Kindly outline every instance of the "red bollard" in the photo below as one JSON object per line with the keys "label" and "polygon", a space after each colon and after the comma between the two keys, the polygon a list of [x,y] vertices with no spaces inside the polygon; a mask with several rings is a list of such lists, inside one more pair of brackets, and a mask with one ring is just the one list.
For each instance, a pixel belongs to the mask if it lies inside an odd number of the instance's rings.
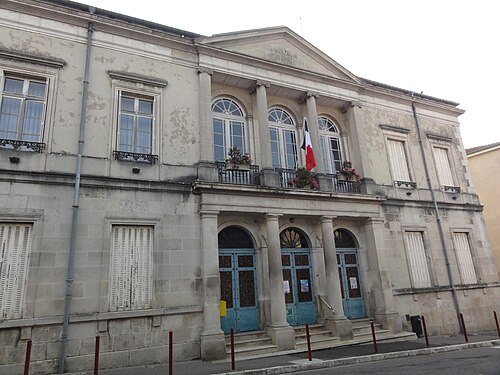
{"label": "red bollard", "polygon": [[173,332],[171,331],[169,331],[169,363],[168,367],[169,375],[173,375]]}
{"label": "red bollard", "polygon": [[230,336],[231,354],[231,367],[232,371],[235,371],[235,359],[234,340],[234,330],[235,329],[231,328],[230,332]]}
{"label": "red bollard", "polygon": [[468,341],[468,337],[466,328],[463,315],[464,314],[460,313],[460,320],[462,325],[464,336],[466,343],[470,342]]}
{"label": "red bollard", "polygon": [[497,330],[499,336],[500,338],[500,327],[496,311],[493,311]]}
{"label": "red bollard", "polygon": [[94,367],[94,375],[98,375],[99,367],[99,360],[100,342],[100,337],[98,334],[95,338],[95,348]]}
{"label": "red bollard", "polygon": [[370,320],[372,335],[374,348],[374,352],[377,353],[378,353],[378,351],[376,339],[375,330],[373,320]]}
{"label": "red bollard", "polygon": [[29,375],[30,359],[31,356],[32,340],[30,339],[27,340],[27,345],[25,359],[24,371],[24,375]]}
{"label": "red bollard", "polygon": [[311,361],[312,361],[312,357],[311,346],[310,337],[309,326],[310,325],[306,324],[306,338],[307,342],[308,356],[308,360]]}
{"label": "red bollard", "polygon": [[425,317],[423,316],[421,316],[422,320],[423,327],[425,338],[427,348],[428,347],[430,346],[429,343],[428,335],[426,326]]}

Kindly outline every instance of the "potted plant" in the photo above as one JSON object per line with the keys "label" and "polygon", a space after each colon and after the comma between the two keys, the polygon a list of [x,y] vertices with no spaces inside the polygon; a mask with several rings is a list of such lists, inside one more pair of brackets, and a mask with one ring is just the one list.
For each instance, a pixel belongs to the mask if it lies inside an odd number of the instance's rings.
{"label": "potted plant", "polygon": [[296,172],[296,177],[288,181],[288,187],[305,188],[312,189],[316,190],[319,189],[319,183],[316,177],[308,170],[304,167],[299,167]]}
{"label": "potted plant", "polygon": [[337,172],[337,176],[338,180],[356,181],[360,181],[360,176],[352,166],[352,162],[348,161],[343,161],[341,165],[341,169]]}
{"label": "potted plant", "polygon": [[231,147],[228,152],[228,158],[224,161],[226,161],[226,169],[231,170],[249,170],[252,162],[248,153],[242,154],[240,149],[237,147]]}

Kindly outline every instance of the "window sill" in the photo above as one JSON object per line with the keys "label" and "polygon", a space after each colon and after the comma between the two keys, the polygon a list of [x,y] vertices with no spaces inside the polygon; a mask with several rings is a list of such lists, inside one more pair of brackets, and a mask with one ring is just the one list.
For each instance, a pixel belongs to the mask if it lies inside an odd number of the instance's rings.
{"label": "window sill", "polygon": [[158,157],[157,155],[138,153],[126,152],[122,151],[118,151],[114,150],[113,154],[116,160],[123,161],[140,162],[145,163],[154,164],[158,161]]}
{"label": "window sill", "polygon": [[417,183],[415,182],[407,181],[395,180],[394,183],[395,186],[405,188],[412,189],[416,189],[417,185]]}
{"label": "window sill", "polygon": [[457,186],[451,186],[443,185],[442,188],[444,192],[449,193],[459,193],[461,192],[461,188]]}
{"label": "window sill", "polygon": [[34,142],[17,140],[9,139],[0,139],[0,147],[9,148],[22,151],[34,151],[40,153],[44,151],[46,146],[45,143]]}

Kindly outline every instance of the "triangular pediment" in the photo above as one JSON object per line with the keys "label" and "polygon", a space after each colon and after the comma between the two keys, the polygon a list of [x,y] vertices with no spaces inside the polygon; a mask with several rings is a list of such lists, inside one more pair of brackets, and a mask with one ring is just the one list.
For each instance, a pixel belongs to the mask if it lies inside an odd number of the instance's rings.
{"label": "triangular pediment", "polygon": [[359,83],[360,79],[287,27],[275,27],[269,28],[221,34],[217,34],[210,37],[200,37],[197,42],[204,45],[211,46],[274,63],[345,80]]}

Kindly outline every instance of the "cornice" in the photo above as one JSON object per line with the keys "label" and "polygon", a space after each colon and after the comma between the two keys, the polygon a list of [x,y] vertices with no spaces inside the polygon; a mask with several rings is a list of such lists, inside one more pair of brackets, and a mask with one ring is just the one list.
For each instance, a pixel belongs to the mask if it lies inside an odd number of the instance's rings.
{"label": "cornice", "polygon": [[49,67],[59,69],[63,68],[67,64],[65,60],[45,56],[33,54],[32,53],[28,54],[23,52],[12,50],[0,48],[0,58],[10,60],[32,64],[35,64]]}
{"label": "cornice", "polygon": [[152,86],[163,88],[168,85],[168,81],[152,77],[143,76],[143,75],[126,72],[114,71],[108,70],[107,73],[111,78],[134,83],[140,83]]}

